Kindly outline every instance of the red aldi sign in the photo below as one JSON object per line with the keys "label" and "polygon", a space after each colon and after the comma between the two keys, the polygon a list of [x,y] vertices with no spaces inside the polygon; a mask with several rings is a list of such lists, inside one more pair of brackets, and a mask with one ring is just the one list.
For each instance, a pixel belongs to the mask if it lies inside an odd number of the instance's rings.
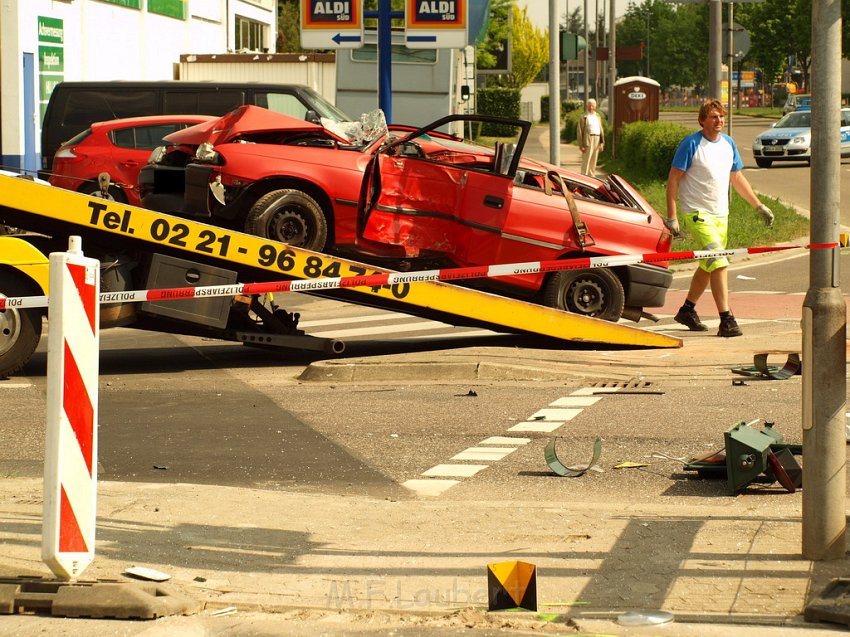
{"label": "red aldi sign", "polygon": [[361,0],[301,0],[301,46],[305,48],[357,48],[363,45]]}
{"label": "red aldi sign", "polygon": [[409,48],[464,48],[468,43],[467,29],[468,7],[468,0],[407,0],[405,16],[406,20],[405,44]]}

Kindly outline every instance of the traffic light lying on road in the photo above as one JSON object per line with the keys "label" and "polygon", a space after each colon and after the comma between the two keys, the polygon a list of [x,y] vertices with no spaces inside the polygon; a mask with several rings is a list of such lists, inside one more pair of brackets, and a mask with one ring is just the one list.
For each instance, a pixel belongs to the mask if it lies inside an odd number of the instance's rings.
{"label": "traffic light lying on road", "polygon": [[587,48],[587,41],[581,36],[572,32],[561,31],[561,38],[560,57],[561,61],[574,60],[578,59],[579,52]]}

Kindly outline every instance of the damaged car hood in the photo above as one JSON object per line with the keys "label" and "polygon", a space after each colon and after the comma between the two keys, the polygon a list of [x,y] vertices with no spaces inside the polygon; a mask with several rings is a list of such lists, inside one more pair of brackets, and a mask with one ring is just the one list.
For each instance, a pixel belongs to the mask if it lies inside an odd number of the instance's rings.
{"label": "damaged car hood", "polygon": [[342,143],[348,142],[344,139],[335,135],[320,125],[252,105],[243,105],[217,119],[172,133],[163,139],[169,143],[179,145],[199,145],[205,142],[215,145],[226,143],[242,135],[279,131],[324,133],[336,138]]}

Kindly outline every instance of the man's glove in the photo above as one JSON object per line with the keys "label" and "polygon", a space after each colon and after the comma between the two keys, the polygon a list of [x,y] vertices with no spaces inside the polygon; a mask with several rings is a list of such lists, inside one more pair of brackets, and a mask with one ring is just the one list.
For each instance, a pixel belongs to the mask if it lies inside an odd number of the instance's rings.
{"label": "man's glove", "polygon": [[673,218],[665,217],[663,220],[664,224],[674,237],[678,237],[681,233],[680,226],[677,218]]}
{"label": "man's glove", "polygon": [[770,209],[764,204],[760,204],[756,210],[761,217],[764,221],[766,226],[772,226],[774,219],[774,215]]}

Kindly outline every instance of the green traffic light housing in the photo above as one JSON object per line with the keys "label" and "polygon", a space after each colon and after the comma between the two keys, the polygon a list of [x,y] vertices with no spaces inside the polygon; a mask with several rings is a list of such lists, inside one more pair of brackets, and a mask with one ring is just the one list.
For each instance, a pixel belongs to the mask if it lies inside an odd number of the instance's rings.
{"label": "green traffic light housing", "polygon": [[561,37],[560,56],[561,61],[576,60],[579,53],[587,48],[587,42],[583,37],[575,33],[563,31],[560,34]]}

